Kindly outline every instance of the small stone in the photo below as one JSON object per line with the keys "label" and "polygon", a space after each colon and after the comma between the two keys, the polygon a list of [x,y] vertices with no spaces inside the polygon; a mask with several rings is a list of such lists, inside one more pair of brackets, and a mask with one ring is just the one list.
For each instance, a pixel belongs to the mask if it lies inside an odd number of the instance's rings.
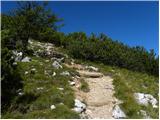
{"label": "small stone", "polygon": [[31,72],[33,75],[36,71],[36,69],[34,67],[32,70],[31,68]]}
{"label": "small stone", "polygon": [[63,88],[57,88],[62,91],[65,89]]}
{"label": "small stone", "polygon": [[27,57],[24,58],[20,61],[23,62],[30,62],[31,60],[31,58]]}
{"label": "small stone", "polygon": [[43,90],[44,88],[43,87],[39,87],[39,88],[36,89],[38,90]]}
{"label": "small stone", "polygon": [[16,66],[17,64],[17,62],[13,62],[13,65]]}
{"label": "small stone", "polygon": [[49,62],[49,60],[45,60],[45,62]]}
{"label": "small stone", "polygon": [[64,103],[59,103],[59,105],[64,105]]}
{"label": "small stone", "polygon": [[25,94],[22,92],[17,93],[21,96]]}
{"label": "small stone", "polygon": [[64,68],[56,61],[54,61],[52,65],[53,67],[57,69],[62,68]]}
{"label": "small stone", "polygon": [[25,71],[25,75],[26,75],[30,72],[27,71]]}
{"label": "small stone", "polygon": [[63,71],[65,72],[60,73],[60,75],[66,76],[70,76],[70,73],[67,71]]}
{"label": "small stone", "polygon": [[56,76],[56,72],[53,72],[52,76],[54,76],[52,77]]}
{"label": "small stone", "polygon": [[52,105],[50,106],[51,110],[52,110],[56,108],[55,105]]}
{"label": "small stone", "polygon": [[73,86],[75,85],[75,82],[74,81],[70,81],[70,85]]}

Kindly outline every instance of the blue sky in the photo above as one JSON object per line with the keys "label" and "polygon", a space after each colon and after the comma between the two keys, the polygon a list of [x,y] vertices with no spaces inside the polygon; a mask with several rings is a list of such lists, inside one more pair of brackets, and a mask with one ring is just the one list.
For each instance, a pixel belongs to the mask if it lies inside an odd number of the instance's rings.
{"label": "blue sky", "polygon": [[[87,33],[88,36],[92,32],[97,34],[100,33],[104,33],[110,37],[114,40],[118,40],[128,45],[133,46],[137,45],[142,46],[144,46],[147,50],[152,49],[154,49],[157,54],[158,54],[159,43],[158,42],[159,36],[158,38],[159,33],[158,29],[159,25],[158,14],[158,2],[154,1],[144,1],[140,2],[134,1],[129,1],[121,2],[111,1],[95,2],[97,1],[91,2],[84,1],[76,2],[68,2],[62,1],[64,2],[60,2],[51,1],[53,2],[49,2],[49,8],[56,13],[58,17],[63,18],[65,26],[60,29],[60,31],[67,33],[71,32],[82,31]],[[2,2],[2,12],[6,12],[16,7],[16,3],[14,2]]]}

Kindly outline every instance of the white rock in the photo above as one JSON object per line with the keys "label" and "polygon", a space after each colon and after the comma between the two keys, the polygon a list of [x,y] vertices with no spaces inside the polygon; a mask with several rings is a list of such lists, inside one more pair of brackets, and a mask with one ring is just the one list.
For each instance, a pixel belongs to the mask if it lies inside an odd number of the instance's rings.
{"label": "white rock", "polygon": [[83,111],[83,109],[81,108],[75,107],[73,110],[78,113],[84,112]]}
{"label": "white rock", "polygon": [[36,69],[34,68],[33,69],[32,67],[31,72],[33,75],[36,71]]}
{"label": "white rock", "polygon": [[31,60],[31,58],[27,57],[24,58],[20,61],[23,62],[30,62]]}
{"label": "white rock", "polygon": [[63,88],[57,88],[62,91],[65,89]]}
{"label": "white rock", "polygon": [[112,112],[112,116],[117,119],[122,118],[126,118],[126,116],[124,112],[122,111],[118,105],[116,105],[113,110]]}
{"label": "white rock", "polygon": [[27,71],[25,71],[25,75],[26,75],[30,72]]}
{"label": "white rock", "polygon": [[79,100],[77,99],[75,99],[75,107],[81,108],[85,109],[86,107],[86,105]]}
{"label": "white rock", "polygon": [[36,69],[34,68],[32,68],[31,71],[36,71]]}
{"label": "white rock", "polygon": [[148,103],[148,99],[146,99],[144,94],[142,93],[134,93],[134,96],[137,102],[138,103],[144,105],[146,105],[147,107]]}
{"label": "white rock", "polygon": [[86,66],[86,69],[91,69],[89,70],[96,71],[97,73],[98,69],[98,68],[91,66]]}
{"label": "white rock", "polygon": [[153,96],[149,94],[145,94],[145,98],[149,99],[149,103],[151,103],[153,107],[154,108],[158,108],[158,106],[156,105],[158,102]]}
{"label": "white rock", "polygon": [[50,106],[51,110],[52,110],[56,108],[55,105],[52,105]]}
{"label": "white rock", "polygon": [[153,108],[157,108],[158,106],[157,105],[158,101],[151,95],[150,94],[138,93],[134,93],[134,96],[137,102],[137,103],[147,106],[149,103],[152,104]]}
{"label": "white rock", "polygon": [[57,69],[62,68],[62,66],[56,61],[54,61],[52,65],[53,67]]}
{"label": "white rock", "polygon": [[70,85],[73,86],[75,85],[75,82],[74,81],[70,81]]}
{"label": "white rock", "polygon": [[65,72],[60,73],[60,75],[66,76],[70,76],[70,73],[67,71],[63,71]]}
{"label": "white rock", "polygon": [[63,105],[65,104],[61,102],[61,103],[58,104]]}
{"label": "white rock", "polygon": [[22,92],[17,93],[21,96],[25,94]]}
{"label": "white rock", "polygon": [[38,87],[37,90],[43,90],[45,88],[41,87]]}
{"label": "white rock", "polygon": [[75,106],[73,110],[78,113],[82,113],[85,109],[86,111],[86,105],[79,100],[77,99],[75,99]]}
{"label": "white rock", "polygon": [[22,52],[12,51],[12,53],[13,53],[15,57],[15,61],[21,61],[23,54]]}
{"label": "white rock", "polygon": [[13,65],[16,66],[17,64],[17,62],[13,62]]}
{"label": "white rock", "polygon": [[56,72],[53,72],[52,76],[56,76]]}

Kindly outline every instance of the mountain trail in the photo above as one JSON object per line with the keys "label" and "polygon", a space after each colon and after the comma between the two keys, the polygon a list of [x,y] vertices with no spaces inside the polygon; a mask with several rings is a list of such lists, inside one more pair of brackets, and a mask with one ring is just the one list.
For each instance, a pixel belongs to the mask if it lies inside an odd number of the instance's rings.
{"label": "mountain trail", "polygon": [[[88,70],[83,66],[79,64],[74,64],[70,65],[66,64],[66,66],[72,68],[76,69],[76,71],[80,74],[80,78],[85,80],[88,84],[90,89],[89,92],[84,92],[80,90],[76,86],[73,88],[75,91],[76,98],[82,100],[80,101],[84,101],[87,105],[87,107],[85,113],[87,116],[87,117],[91,119],[96,118],[107,119],[112,118],[113,120],[112,113],[113,108],[115,105],[117,100],[116,99],[113,95],[114,93],[114,88],[113,83],[112,85],[113,80],[110,76],[106,76],[103,74],[99,72],[91,71]],[[78,83],[77,81],[76,83]]]}

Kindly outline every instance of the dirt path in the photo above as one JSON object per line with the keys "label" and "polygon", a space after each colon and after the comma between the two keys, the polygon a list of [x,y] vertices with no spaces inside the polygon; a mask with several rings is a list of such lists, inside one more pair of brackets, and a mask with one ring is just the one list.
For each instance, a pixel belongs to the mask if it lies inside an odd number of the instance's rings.
{"label": "dirt path", "polygon": [[[87,104],[87,108],[85,112],[85,113],[90,119],[95,118],[101,118],[106,119],[113,118],[112,115],[112,110],[116,102],[115,103],[116,99],[113,95],[114,93],[114,88],[112,84],[113,79],[109,76],[104,76],[102,73],[98,72],[92,72],[85,69],[85,67],[78,64],[75,64],[71,65],[66,65],[69,67],[75,68],[80,75],[80,78],[82,78],[88,83],[90,91],[89,92],[85,92],[81,91],[76,87],[74,87],[75,92],[76,94],[76,98],[81,100],[85,102]],[[77,83],[78,85],[78,82]]]}

